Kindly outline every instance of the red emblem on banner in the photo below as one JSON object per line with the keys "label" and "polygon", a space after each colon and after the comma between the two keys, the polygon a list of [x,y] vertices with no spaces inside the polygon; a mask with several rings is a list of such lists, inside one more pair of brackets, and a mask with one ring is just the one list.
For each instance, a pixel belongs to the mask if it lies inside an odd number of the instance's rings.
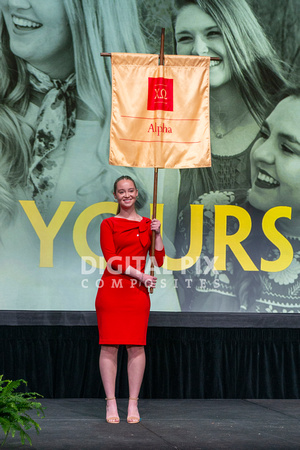
{"label": "red emblem on banner", "polygon": [[166,78],[160,77],[156,78],[148,77],[148,99],[147,110],[158,110],[173,111],[173,79]]}

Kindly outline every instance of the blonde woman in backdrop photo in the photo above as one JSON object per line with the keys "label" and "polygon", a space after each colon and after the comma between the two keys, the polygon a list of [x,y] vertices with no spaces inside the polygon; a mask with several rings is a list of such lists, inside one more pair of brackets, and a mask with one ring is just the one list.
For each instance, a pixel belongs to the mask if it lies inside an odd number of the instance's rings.
{"label": "blonde woman in backdrop photo", "polygon": [[[152,192],[153,171],[149,169],[118,168],[108,165],[111,93],[110,60],[99,55],[103,51],[133,52],[144,53],[148,51],[140,26],[135,0],[120,1],[116,0],[50,0],[46,2],[35,0],[0,0],[1,51],[0,64],[1,77],[0,86],[0,117],[1,154],[0,181],[1,266],[5,266],[1,303],[4,309],[24,309],[24,303],[36,309],[72,309],[83,310],[92,308],[91,290],[95,290],[100,271],[90,267],[87,288],[74,283],[74,276],[83,281],[81,257],[86,255],[78,255],[73,237],[73,229],[79,215],[90,206],[98,202],[113,201],[113,196],[108,187],[120,173],[134,174],[140,194],[137,206],[143,214],[148,215]],[[34,200],[43,221],[48,225],[62,202],[75,202],[53,241],[53,267],[40,269],[40,240],[31,222],[18,201]],[[171,288],[164,291],[166,302],[161,308],[179,308],[176,292]],[[95,219],[88,228],[87,237],[89,248],[96,251],[98,247],[94,228],[97,224]],[[160,181],[162,187],[159,201],[167,204],[169,181],[162,170]],[[175,228],[168,230],[168,223],[164,229],[171,256],[175,252],[173,243]],[[16,282],[12,269],[16,264],[16,260],[21,273],[20,285]],[[66,287],[70,290],[68,296],[64,295]],[[11,304],[6,304],[8,297]]]}

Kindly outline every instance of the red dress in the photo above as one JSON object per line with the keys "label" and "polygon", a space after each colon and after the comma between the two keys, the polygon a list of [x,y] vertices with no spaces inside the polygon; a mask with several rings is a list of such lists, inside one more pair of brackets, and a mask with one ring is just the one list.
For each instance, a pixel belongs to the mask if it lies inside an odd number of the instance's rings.
{"label": "red dress", "polygon": [[[111,217],[103,220],[100,230],[100,243],[107,265],[100,282],[96,298],[96,309],[99,333],[99,343],[106,345],[145,345],[150,306],[149,290],[137,280],[124,273],[129,265],[143,272],[145,268],[147,255],[151,245],[152,232],[150,228],[151,220],[144,217],[140,222],[121,218]],[[165,252],[156,250],[154,255],[158,266],[162,266]]]}

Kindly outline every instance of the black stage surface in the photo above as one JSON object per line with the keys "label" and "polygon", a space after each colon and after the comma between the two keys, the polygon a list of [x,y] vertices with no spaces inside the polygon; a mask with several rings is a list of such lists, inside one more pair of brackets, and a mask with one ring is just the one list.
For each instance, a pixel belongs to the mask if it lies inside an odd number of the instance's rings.
{"label": "black stage surface", "polygon": [[180,450],[197,449],[283,449],[300,449],[300,400],[177,400],[141,399],[139,403],[142,420],[139,424],[127,424],[126,419],[127,400],[123,399],[118,400],[121,423],[108,425],[105,421],[105,401],[97,399],[43,399],[42,402],[46,409],[45,419],[37,419],[43,429],[38,436],[31,430],[32,446],[18,444],[18,438],[9,438],[4,448],[41,450],[66,449],[80,450],[99,449],[176,449]]}

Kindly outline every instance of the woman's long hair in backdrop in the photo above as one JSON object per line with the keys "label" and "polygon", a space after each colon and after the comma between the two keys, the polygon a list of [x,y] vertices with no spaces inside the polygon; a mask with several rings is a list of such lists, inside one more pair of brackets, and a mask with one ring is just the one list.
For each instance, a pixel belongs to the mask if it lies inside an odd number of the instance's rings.
{"label": "woman's long hair in backdrop", "polygon": [[0,227],[8,224],[13,217],[16,203],[15,188],[26,183],[31,159],[30,130],[25,130],[26,126],[23,117],[28,107],[29,101],[29,85],[24,61],[14,55],[10,50],[8,33],[3,19],[0,15],[0,34],[1,38],[0,51],[0,157]]}
{"label": "woman's long hair in backdrop", "polygon": [[[108,163],[111,92],[111,74],[109,58],[100,57],[100,52],[130,52],[134,51],[143,53],[147,50],[144,37],[139,27],[139,20],[135,0],[127,0],[123,2],[116,0],[86,0],[82,2],[78,0],[63,0],[68,17],[72,33],[77,87],[78,94],[82,101],[95,113],[102,125],[102,135],[98,148],[99,166],[103,167],[99,174],[105,186],[106,179],[112,180]],[[17,202],[15,191],[16,187],[26,185],[32,154],[32,147],[31,142],[32,132],[24,132],[25,122],[24,117],[28,108],[30,96],[28,76],[25,61],[15,56],[10,49],[8,33],[2,17],[0,17],[1,46],[0,51],[0,155],[1,159],[0,170],[0,224],[7,224],[13,217]],[[83,194],[86,189],[93,189],[93,179],[82,188]],[[146,202],[143,189],[139,186],[142,202]]]}
{"label": "woman's long hair in backdrop", "polygon": [[220,29],[227,49],[231,67],[232,75],[249,110],[258,123],[260,124],[274,105],[273,97],[278,91],[289,85],[286,75],[287,71],[287,67],[285,63],[281,61],[267,38],[261,26],[249,6],[245,0],[175,0],[176,7],[179,9],[190,4],[197,4],[202,10],[213,18]]}
{"label": "woman's long hair in backdrop", "polygon": [[83,197],[91,192],[99,190],[99,181],[101,185],[101,190],[107,190],[107,197],[111,195],[109,187],[113,180],[125,172],[135,177],[139,193],[139,198],[137,202],[137,209],[141,208],[146,203],[147,197],[142,179],[138,179],[134,169],[113,167],[108,165],[111,106],[111,62],[109,58],[99,56],[101,52],[126,52],[147,53],[147,47],[144,36],[140,27],[137,6],[135,0],[120,1],[116,0],[86,0],[82,3],[78,0],[64,0],[65,7],[68,15],[72,33],[75,58],[75,67],[78,93],[80,97],[96,115],[101,122],[102,128],[101,139],[98,146],[99,173],[96,178],[89,180],[79,188],[77,194]]}

